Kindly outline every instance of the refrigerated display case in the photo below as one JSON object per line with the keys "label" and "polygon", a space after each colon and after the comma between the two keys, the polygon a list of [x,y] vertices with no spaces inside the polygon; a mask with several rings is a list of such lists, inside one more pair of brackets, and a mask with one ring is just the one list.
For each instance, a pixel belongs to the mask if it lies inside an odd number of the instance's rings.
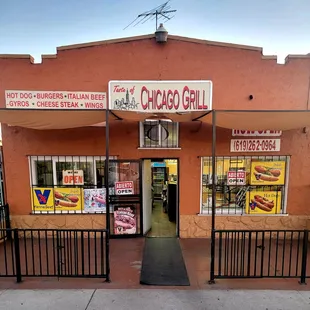
{"label": "refrigerated display case", "polygon": [[161,197],[165,180],[166,176],[166,168],[164,167],[153,167],[152,170],[152,179],[154,191],[154,198],[157,199],[161,199]]}

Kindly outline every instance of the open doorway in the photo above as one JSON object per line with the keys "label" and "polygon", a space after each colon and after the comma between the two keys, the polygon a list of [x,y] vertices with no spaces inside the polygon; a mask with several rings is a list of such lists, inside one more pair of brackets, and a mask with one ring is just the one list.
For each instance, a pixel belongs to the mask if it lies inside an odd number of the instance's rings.
{"label": "open doorway", "polygon": [[179,168],[179,159],[143,159],[143,174],[142,178],[143,196],[143,234],[149,237],[178,237],[179,202]]}

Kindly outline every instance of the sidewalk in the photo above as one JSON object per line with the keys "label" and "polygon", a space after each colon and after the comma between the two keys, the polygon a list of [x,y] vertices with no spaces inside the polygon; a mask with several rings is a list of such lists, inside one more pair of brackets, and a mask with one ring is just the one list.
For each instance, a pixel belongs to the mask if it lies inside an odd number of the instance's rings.
{"label": "sidewalk", "polygon": [[44,310],[60,309],[73,310],[97,310],[101,309],[118,310],[124,309],[129,310],[135,310],[144,309],[153,310],[164,309],[189,310],[193,309],[198,310],[214,310],[221,309],[238,310],[243,309],[252,310],[291,310],[293,309],[306,310],[310,309],[310,292],[301,291],[297,291],[227,290],[214,290],[210,291],[202,290],[150,290],[146,289],[134,290],[101,290],[12,290],[0,291],[0,309],[6,309],[15,310],[19,309]]}

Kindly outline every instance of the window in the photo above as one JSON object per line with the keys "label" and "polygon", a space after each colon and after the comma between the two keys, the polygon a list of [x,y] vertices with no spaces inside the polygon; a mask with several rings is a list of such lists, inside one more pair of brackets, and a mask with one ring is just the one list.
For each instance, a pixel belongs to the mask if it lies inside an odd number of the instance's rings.
{"label": "window", "polygon": [[[104,177],[105,167],[105,157],[97,156],[29,156],[30,172],[30,179],[32,191],[32,205],[34,213],[89,213],[84,207],[86,195],[90,196],[92,188],[97,193],[98,197],[105,199]],[[113,171],[115,164],[111,163],[109,169],[114,178],[110,180],[109,188],[110,194],[114,194],[115,173]],[[105,213],[105,202],[102,205],[102,210],[98,207],[95,212],[93,208],[89,208],[92,212],[101,213]],[[58,198],[64,205],[63,207],[57,205]],[[73,201],[67,200],[71,197]],[[63,202],[62,199],[66,200]]]}
{"label": "window", "polygon": [[147,120],[140,123],[140,148],[179,148],[179,128],[178,123],[173,122],[169,120]]}
{"label": "window", "polygon": [[[287,156],[240,156],[236,157],[216,157],[216,173],[215,177],[216,183],[216,214],[251,214],[262,215],[285,214],[286,208],[288,180],[289,162],[290,158]],[[201,214],[212,214],[212,157],[203,157],[201,163],[202,167],[201,190]]]}

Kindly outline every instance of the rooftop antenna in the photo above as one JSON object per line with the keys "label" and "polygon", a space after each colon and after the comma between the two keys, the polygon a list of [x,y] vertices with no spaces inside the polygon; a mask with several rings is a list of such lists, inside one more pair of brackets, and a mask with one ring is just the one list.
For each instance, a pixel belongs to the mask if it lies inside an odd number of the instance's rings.
{"label": "rooftop antenna", "polygon": [[158,28],[158,20],[162,18],[163,18],[163,21],[168,21],[172,19],[175,15],[171,15],[178,10],[176,10],[171,8],[169,4],[170,0],[161,5],[151,10],[150,10],[138,15],[134,21],[133,21],[122,30],[126,30],[129,26],[133,25],[133,27],[134,27],[141,23],[143,24],[148,21],[151,20],[156,20],[156,31]]}

